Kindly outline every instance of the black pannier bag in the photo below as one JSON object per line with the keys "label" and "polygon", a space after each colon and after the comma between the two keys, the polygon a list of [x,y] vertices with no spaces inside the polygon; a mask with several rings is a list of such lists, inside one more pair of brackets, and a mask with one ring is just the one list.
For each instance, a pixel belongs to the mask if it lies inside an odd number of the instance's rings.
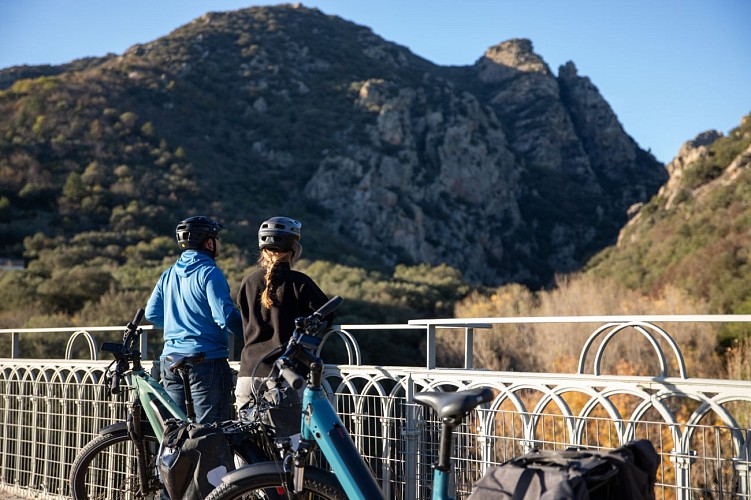
{"label": "black pannier bag", "polygon": [[539,499],[624,500],[655,500],[654,489],[660,458],[651,442],[644,439],[630,442],[614,450],[608,451],[591,450],[580,448],[561,451],[542,451],[534,450],[522,456],[510,460],[499,466],[490,467],[477,483],[468,499],[473,500],[502,499],[525,500]]}
{"label": "black pannier bag", "polygon": [[171,500],[191,499],[203,499],[217,486],[221,483],[222,476],[234,469],[233,453],[227,441],[223,429],[215,424],[196,424],[172,419],[167,421],[165,432],[158,461],[159,471],[165,489]]}

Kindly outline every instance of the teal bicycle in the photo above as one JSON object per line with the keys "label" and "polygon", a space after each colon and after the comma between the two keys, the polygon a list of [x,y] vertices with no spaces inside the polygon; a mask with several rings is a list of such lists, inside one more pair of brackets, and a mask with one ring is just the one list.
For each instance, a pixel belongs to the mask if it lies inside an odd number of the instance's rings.
{"label": "teal bicycle", "polygon": [[[185,382],[186,413],[173,401],[158,381],[143,368],[138,347],[142,330],[139,326],[145,312],[140,308],[133,321],[126,325],[122,343],[104,343],[100,350],[113,354],[115,359],[107,370],[104,381],[108,393],[115,396],[126,390],[132,391],[134,396],[129,405],[126,420],[100,429],[97,436],[80,450],[73,464],[70,475],[71,496],[76,500],[108,498],[156,499],[161,497],[163,487],[159,477],[157,460],[168,421],[192,422],[195,418],[188,380],[189,371],[203,360],[203,355],[179,356],[167,359],[173,372],[179,373]],[[259,421],[228,421],[220,424],[235,456],[236,466],[271,459],[275,450],[268,445],[274,429]]]}
{"label": "teal bicycle", "polygon": [[[222,479],[223,483],[208,496],[207,500],[253,499],[273,498],[360,500],[383,499],[383,495],[376,481],[329,400],[321,384],[324,363],[315,353],[321,342],[320,335],[326,326],[323,318],[335,310],[343,300],[339,297],[335,297],[310,316],[297,319],[295,331],[282,356],[277,359],[271,379],[273,385],[279,385],[283,379],[292,390],[300,390],[306,380],[300,373],[308,373],[302,403],[301,433],[297,442],[282,439],[277,443],[282,449],[283,459],[252,464],[229,473]],[[433,473],[433,500],[448,500],[451,471],[450,453],[454,431],[466,415],[478,405],[490,401],[494,395],[488,387],[452,393],[426,392],[415,395],[415,401],[434,410],[442,423],[438,460]],[[317,447],[325,458],[334,472],[310,465]]]}

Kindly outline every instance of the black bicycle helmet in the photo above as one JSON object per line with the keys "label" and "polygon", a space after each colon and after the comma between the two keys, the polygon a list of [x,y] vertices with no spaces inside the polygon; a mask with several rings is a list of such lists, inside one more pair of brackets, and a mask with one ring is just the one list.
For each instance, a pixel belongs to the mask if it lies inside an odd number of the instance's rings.
{"label": "black bicycle helmet", "polygon": [[176,237],[178,245],[182,249],[199,249],[203,247],[205,241],[210,238],[216,238],[223,227],[221,223],[205,216],[194,216],[181,221],[176,228]]}
{"label": "black bicycle helmet", "polygon": [[295,247],[295,243],[301,238],[301,222],[290,218],[278,216],[270,218],[262,223],[259,229],[258,236],[260,249],[269,249],[279,251],[287,251],[291,250]]}

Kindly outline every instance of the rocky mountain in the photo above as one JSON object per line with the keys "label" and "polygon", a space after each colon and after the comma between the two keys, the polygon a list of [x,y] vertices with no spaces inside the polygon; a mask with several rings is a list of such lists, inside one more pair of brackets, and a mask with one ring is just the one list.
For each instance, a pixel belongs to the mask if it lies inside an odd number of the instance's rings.
{"label": "rocky mountain", "polygon": [[34,255],[33,243],[23,239],[39,232],[71,246],[84,243],[125,259],[144,255],[144,241],[156,256],[167,246],[157,239],[172,232],[175,222],[189,213],[205,213],[222,219],[229,227],[228,238],[244,253],[253,253],[257,223],[280,212],[304,220],[310,256],[385,269],[397,263],[444,263],[461,270],[468,281],[494,285],[514,280],[541,287],[556,273],[579,269],[590,256],[615,241],[632,205],[648,201],[668,179],[665,168],[632,140],[594,84],[569,62],[554,74],[527,39],[510,40],[488,49],[473,65],[443,68],[375,35],[370,29],[296,4],[207,14],[155,41],[132,47],[123,54],[72,62],[66,66],[10,68],[0,71],[0,248],[3,256]]}
{"label": "rocky mountain", "polygon": [[590,262],[588,272],[614,277],[631,287],[649,292],[672,286],[688,291],[692,297],[706,301],[715,313],[751,313],[751,283],[748,278],[751,268],[751,160],[751,115],[746,115],[740,125],[726,135],[712,129],[683,144],[675,158],[668,164],[669,180],[649,202],[641,206],[621,232],[616,245],[605,250]]}

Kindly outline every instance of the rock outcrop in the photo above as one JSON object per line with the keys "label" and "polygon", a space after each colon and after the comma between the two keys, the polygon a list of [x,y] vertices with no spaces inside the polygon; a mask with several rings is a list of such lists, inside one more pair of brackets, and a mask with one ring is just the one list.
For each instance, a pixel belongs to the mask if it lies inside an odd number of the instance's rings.
{"label": "rock outcrop", "polygon": [[[370,29],[298,5],[254,8],[202,16],[165,37],[130,48],[126,53],[57,68],[0,70],[0,85],[10,89],[4,95],[0,136],[13,138],[7,147],[7,158],[31,158],[48,173],[33,180],[24,173],[23,162],[5,167],[14,173],[13,189],[42,182],[46,193],[59,193],[71,174],[82,175],[93,163],[99,171],[97,190],[114,194],[95,198],[102,205],[82,210],[76,197],[45,205],[44,212],[67,206],[64,226],[48,224],[62,231],[92,230],[128,220],[127,230],[156,227],[180,211],[176,199],[223,218],[229,226],[252,226],[270,214],[284,213],[308,220],[331,240],[311,246],[345,249],[362,265],[389,266],[398,263],[446,263],[461,270],[468,281],[489,284],[520,281],[537,287],[547,284],[555,273],[578,269],[592,254],[614,241],[631,205],[649,200],[667,178],[664,167],[629,137],[605,99],[589,79],[578,75],[573,62],[560,67],[557,77],[527,39],[510,40],[490,48],[473,66],[439,67],[374,34]],[[166,191],[144,189],[137,205],[131,203],[125,174],[150,179]],[[6,194],[21,225],[28,202]],[[46,84],[13,86],[18,77],[48,75]],[[237,235],[238,244],[254,245],[252,235]],[[35,122],[32,115],[14,115],[19,108],[44,116]],[[307,254],[337,260],[337,255]]]}

